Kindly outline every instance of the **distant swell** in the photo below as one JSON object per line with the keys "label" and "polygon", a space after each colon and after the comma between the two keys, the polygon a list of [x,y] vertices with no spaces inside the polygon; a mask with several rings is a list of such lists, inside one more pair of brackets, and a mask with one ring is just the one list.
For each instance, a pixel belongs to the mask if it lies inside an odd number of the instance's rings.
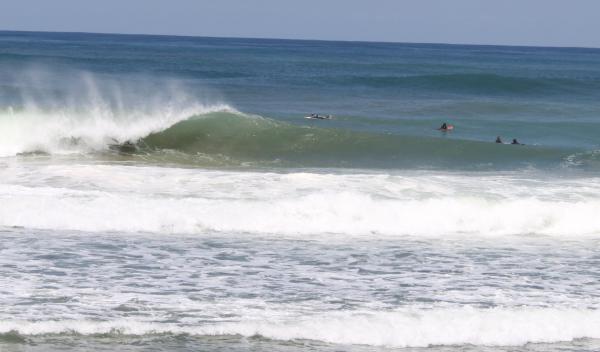
{"label": "distant swell", "polygon": [[24,336],[55,334],[76,334],[87,335],[110,334],[117,335],[186,334],[194,336],[224,336],[228,335],[259,336],[277,340],[316,340],[329,343],[398,347],[424,347],[437,345],[517,346],[529,343],[546,343],[566,341],[581,338],[600,338],[600,312],[592,310],[542,308],[523,308],[509,309],[498,308],[492,309],[456,308],[423,310],[415,309],[406,309],[390,312],[344,312],[325,314],[317,316],[300,316],[290,320],[272,319],[257,317],[229,323],[208,323],[197,325],[180,325],[167,323],[138,321],[131,319],[112,321],[51,321],[0,321],[0,333]]}
{"label": "distant swell", "polygon": [[350,76],[332,79],[332,83],[348,85],[362,85],[375,88],[422,90],[430,92],[444,91],[477,94],[501,94],[512,95],[516,94],[539,95],[577,94],[600,88],[598,82],[594,80],[589,80],[543,77],[523,77],[484,73],[446,73],[438,74],[395,76],[391,75],[381,76]]}

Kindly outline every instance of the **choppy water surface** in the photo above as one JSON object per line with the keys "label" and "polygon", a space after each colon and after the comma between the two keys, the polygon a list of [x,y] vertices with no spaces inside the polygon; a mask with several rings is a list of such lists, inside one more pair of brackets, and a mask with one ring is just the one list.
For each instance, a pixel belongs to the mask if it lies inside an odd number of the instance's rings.
{"label": "choppy water surface", "polygon": [[[598,337],[600,315],[597,311],[599,278],[597,240],[563,240],[531,238],[478,239],[362,238],[347,239],[336,236],[302,239],[207,233],[195,237],[115,234],[98,236],[84,233],[32,231],[20,229],[4,229],[1,266],[3,307],[0,329],[19,331],[11,338],[27,343],[46,341],[52,345],[88,343],[109,345],[123,342],[135,349],[138,341],[167,347],[172,344],[192,348],[213,343],[220,348],[264,345],[282,349],[309,346],[333,348],[330,344],[399,347],[416,347],[432,345],[519,345],[527,343],[566,340],[585,336]],[[566,346],[595,345],[593,341],[579,341]],[[9,344],[10,334],[4,333],[3,344]]]}
{"label": "choppy water surface", "polygon": [[[423,172],[368,173],[350,172],[254,172],[218,171],[110,164],[89,164],[43,160],[4,164],[0,219],[5,225],[2,230],[1,269],[3,342],[12,348],[43,345],[52,350],[91,344],[99,348],[124,344],[133,349],[147,347],[199,349],[312,349],[411,348],[444,345],[468,350],[471,346],[524,346],[524,350],[555,348],[527,344],[599,337],[600,317],[598,310],[598,222],[585,220],[599,209],[596,178],[571,178],[561,181],[542,175],[515,173],[473,175]],[[580,349],[595,345],[594,340],[578,340],[565,345]]]}
{"label": "choppy water surface", "polygon": [[[600,349],[600,223],[599,134],[600,50],[590,49],[523,48],[410,44],[354,43],[73,34],[0,32],[0,351],[358,351],[540,351],[595,351]],[[333,120],[313,121],[303,117],[314,112],[334,114]],[[525,143],[519,146],[492,143],[496,136]],[[456,126],[453,133],[435,130],[444,120]]]}

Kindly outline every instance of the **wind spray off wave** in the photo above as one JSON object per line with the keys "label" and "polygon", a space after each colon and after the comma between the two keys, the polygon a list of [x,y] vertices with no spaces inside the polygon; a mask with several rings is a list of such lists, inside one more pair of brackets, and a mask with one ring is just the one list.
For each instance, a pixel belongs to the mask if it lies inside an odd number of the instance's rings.
{"label": "wind spray off wave", "polygon": [[13,156],[20,153],[37,152],[56,154],[96,152],[106,150],[109,144],[135,141],[152,133],[163,130],[183,120],[212,112],[223,111],[236,112],[229,105],[222,103],[204,103],[188,93],[185,87],[176,81],[161,81],[159,85],[144,78],[128,77],[132,82],[122,79],[109,79],[83,72],[69,72],[67,81],[58,81],[57,86],[49,86],[53,76],[46,71],[32,70],[9,79],[18,87],[18,96],[0,108],[0,156]]}
{"label": "wind spray off wave", "polygon": [[[105,35],[70,33],[0,33],[0,350],[46,352],[75,350],[135,352],[144,349],[175,351],[363,352],[411,350],[438,352],[540,352],[600,350],[600,270],[598,250],[600,244],[599,109],[600,51],[593,49],[507,47]],[[494,144],[497,135],[506,141],[516,138],[525,145]],[[310,113],[336,116],[330,120],[304,119]],[[451,133],[436,130],[444,122],[456,126]]]}
{"label": "wind spray off wave", "polygon": [[0,100],[0,157],[6,157],[34,153],[57,155],[64,154],[101,154],[124,143],[133,143],[137,152],[129,156],[132,160],[160,164],[181,164],[205,167],[324,167],[402,169],[468,169],[475,170],[532,168],[551,169],[564,168],[597,169],[593,151],[581,153],[572,148],[539,146],[503,147],[489,142],[459,138],[445,139],[431,136],[423,137],[347,129],[336,125],[304,125],[299,122],[287,122],[274,118],[243,113],[213,96],[203,96],[197,87],[192,89],[178,80],[156,79],[133,75],[117,78],[83,72],[67,71],[68,80],[59,80],[47,70],[32,69],[5,78],[13,89]]}

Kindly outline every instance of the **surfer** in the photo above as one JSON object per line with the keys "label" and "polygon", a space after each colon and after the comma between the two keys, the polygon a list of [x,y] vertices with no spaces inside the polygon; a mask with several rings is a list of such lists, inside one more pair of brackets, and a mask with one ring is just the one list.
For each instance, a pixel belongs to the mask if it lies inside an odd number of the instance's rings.
{"label": "surfer", "polygon": [[317,119],[321,120],[332,119],[333,117],[334,116],[327,114],[329,115],[321,115],[317,113],[313,113],[308,116],[307,116],[304,118],[311,119]]}
{"label": "surfer", "polygon": [[445,122],[444,122],[438,130],[445,132],[450,131],[454,129],[454,126],[452,125],[450,125]]}
{"label": "surfer", "polygon": [[512,140],[511,144],[514,145],[521,145],[521,143],[517,141],[516,137],[515,139]]}
{"label": "surfer", "polygon": [[495,143],[503,144],[501,143],[503,143],[500,136],[497,136],[496,141],[495,139]]}
{"label": "surfer", "polygon": [[116,151],[120,153],[125,153],[125,154],[137,152],[137,148],[136,143],[133,142],[129,140],[124,141],[126,142],[121,143],[117,140],[113,138],[114,143],[108,145],[110,150]]}

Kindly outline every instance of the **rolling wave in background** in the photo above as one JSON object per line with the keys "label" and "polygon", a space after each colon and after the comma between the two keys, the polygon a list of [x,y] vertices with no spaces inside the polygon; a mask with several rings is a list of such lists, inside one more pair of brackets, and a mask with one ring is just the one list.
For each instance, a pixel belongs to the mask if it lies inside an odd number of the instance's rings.
{"label": "rolling wave in background", "polygon": [[448,92],[481,95],[491,94],[498,95],[523,95],[531,97],[570,95],[575,95],[594,90],[600,89],[600,81],[593,79],[589,79],[558,77],[541,77],[513,76],[505,74],[477,73],[442,73],[438,74],[417,74],[401,76],[390,75],[380,76],[361,76],[355,75],[331,79],[331,83],[358,85],[363,85],[368,87],[404,90],[404,89]]}
{"label": "rolling wave in background", "polygon": [[[208,167],[328,167],[402,169],[410,168],[433,169],[469,169],[473,170],[512,169],[527,167],[559,169],[573,167],[584,169],[597,166],[597,153],[570,147],[532,146],[500,146],[493,143],[464,139],[406,135],[347,129],[333,125],[327,126],[304,125],[240,112],[230,105],[222,102],[207,103],[189,95],[185,86],[177,81],[161,82],[161,90],[149,89],[153,84],[145,78],[133,77],[129,81],[95,76],[85,72],[69,72],[70,80],[62,86],[47,87],[52,76],[45,71],[37,69],[24,76],[43,82],[33,86],[29,83],[19,91],[17,102],[0,111],[0,157],[33,154],[96,154],[118,150],[124,142],[136,144],[135,149],[128,152],[130,158],[155,163],[177,163]],[[23,76],[16,76],[15,82],[28,82]]]}
{"label": "rolling wave in background", "polygon": [[126,142],[135,144],[135,149],[117,153],[120,159],[124,156],[142,161],[157,163],[185,164],[208,167],[310,167],[406,169],[489,170],[510,170],[520,168],[560,169],[571,168],[596,170],[599,165],[598,151],[581,151],[577,148],[528,146],[505,146],[480,141],[361,132],[336,128],[302,126],[255,115],[247,115],[226,104],[197,104],[176,108],[168,103],[152,110],[115,111],[96,107],[82,110],[65,109],[53,111],[34,109],[17,110],[10,108],[0,114],[2,133],[0,152],[3,157],[32,154],[99,154],[103,152],[120,151],[119,146]]}
{"label": "rolling wave in background", "polygon": [[[86,34],[0,32],[0,350],[47,352],[71,350],[265,351],[276,352],[330,351],[543,352],[600,350],[600,260],[598,254],[600,235],[600,123],[600,50],[588,49],[530,48],[415,44],[358,43]],[[303,118],[309,113],[334,114],[333,120],[319,121]],[[515,137],[526,145],[494,144],[497,135],[508,142]],[[436,129],[444,121],[457,127],[447,134]]]}

